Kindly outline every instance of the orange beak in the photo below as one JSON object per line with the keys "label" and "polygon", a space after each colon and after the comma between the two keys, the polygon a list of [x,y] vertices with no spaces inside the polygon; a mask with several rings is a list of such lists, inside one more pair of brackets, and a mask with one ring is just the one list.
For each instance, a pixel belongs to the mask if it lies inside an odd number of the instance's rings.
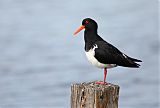
{"label": "orange beak", "polygon": [[86,27],[82,25],[74,32],[74,36],[75,35],[85,28]]}

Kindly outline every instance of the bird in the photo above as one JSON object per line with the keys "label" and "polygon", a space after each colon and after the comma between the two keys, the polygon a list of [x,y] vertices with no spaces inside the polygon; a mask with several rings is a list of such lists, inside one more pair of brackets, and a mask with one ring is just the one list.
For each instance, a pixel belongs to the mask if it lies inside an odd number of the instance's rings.
{"label": "bird", "polygon": [[74,33],[74,35],[77,35],[81,30],[85,29],[84,32],[85,49],[85,53],[89,62],[94,66],[104,69],[104,76],[103,81],[99,81],[95,83],[98,84],[109,84],[106,82],[107,70],[108,69],[113,68],[119,66],[133,68],[139,68],[140,66],[141,65],[136,62],[142,62],[141,60],[130,57],[127,55],[123,53],[118,49],[114,46],[106,41],[101,37],[99,36],[97,32],[98,28],[98,25],[96,21],[90,18],[85,18],[84,20],[83,18],[82,24]]}

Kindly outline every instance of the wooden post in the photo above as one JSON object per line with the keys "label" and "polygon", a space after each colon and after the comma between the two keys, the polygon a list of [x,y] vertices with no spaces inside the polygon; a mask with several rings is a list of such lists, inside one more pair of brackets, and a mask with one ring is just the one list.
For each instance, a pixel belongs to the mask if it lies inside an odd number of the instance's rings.
{"label": "wooden post", "polygon": [[95,84],[95,82],[88,82],[90,83],[73,84],[71,87],[71,108],[118,108],[119,89],[120,87],[118,85],[114,85],[109,83],[108,85],[103,85]]}

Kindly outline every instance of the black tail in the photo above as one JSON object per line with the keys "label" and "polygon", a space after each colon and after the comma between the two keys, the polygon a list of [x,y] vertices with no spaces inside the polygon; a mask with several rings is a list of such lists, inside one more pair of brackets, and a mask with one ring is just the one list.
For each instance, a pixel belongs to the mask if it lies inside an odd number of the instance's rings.
{"label": "black tail", "polygon": [[141,62],[143,61],[133,58],[127,56],[128,60],[130,64],[130,67],[137,68],[141,67],[139,66],[141,65],[135,62]]}
{"label": "black tail", "polygon": [[127,58],[131,60],[132,61],[137,62],[141,62],[143,61],[133,58],[127,56]]}
{"label": "black tail", "polygon": [[139,68],[140,66],[141,65],[135,62],[142,62],[142,61],[134,58],[128,57],[130,56],[125,55],[125,61],[124,59],[123,63],[118,64],[121,66],[135,68]]}
{"label": "black tail", "polygon": [[141,65],[137,63],[133,62],[135,63],[132,64],[133,68],[139,68]]}

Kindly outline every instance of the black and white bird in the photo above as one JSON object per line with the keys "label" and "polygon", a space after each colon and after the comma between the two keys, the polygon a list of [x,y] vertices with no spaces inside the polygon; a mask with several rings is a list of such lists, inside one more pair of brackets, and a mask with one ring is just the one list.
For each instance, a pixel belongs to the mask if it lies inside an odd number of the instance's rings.
{"label": "black and white bird", "polygon": [[75,31],[74,35],[75,35],[81,31],[81,30],[85,29],[84,33],[85,47],[85,52],[89,62],[93,65],[99,68],[103,68],[104,70],[104,81],[97,82],[97,84],[107,84],[106,80],[107,70],[107,69],[119,66],[135,68],[139,68],[140,65],[135,62],[141,62],[143,61],[133,58],[132,58],[123,53],[115,47],[109,43],[107,42],[103,39],[97,34],[98,25],[97,24],[94,20],[90,18],[87,18],[82,21],[82,25]]}

